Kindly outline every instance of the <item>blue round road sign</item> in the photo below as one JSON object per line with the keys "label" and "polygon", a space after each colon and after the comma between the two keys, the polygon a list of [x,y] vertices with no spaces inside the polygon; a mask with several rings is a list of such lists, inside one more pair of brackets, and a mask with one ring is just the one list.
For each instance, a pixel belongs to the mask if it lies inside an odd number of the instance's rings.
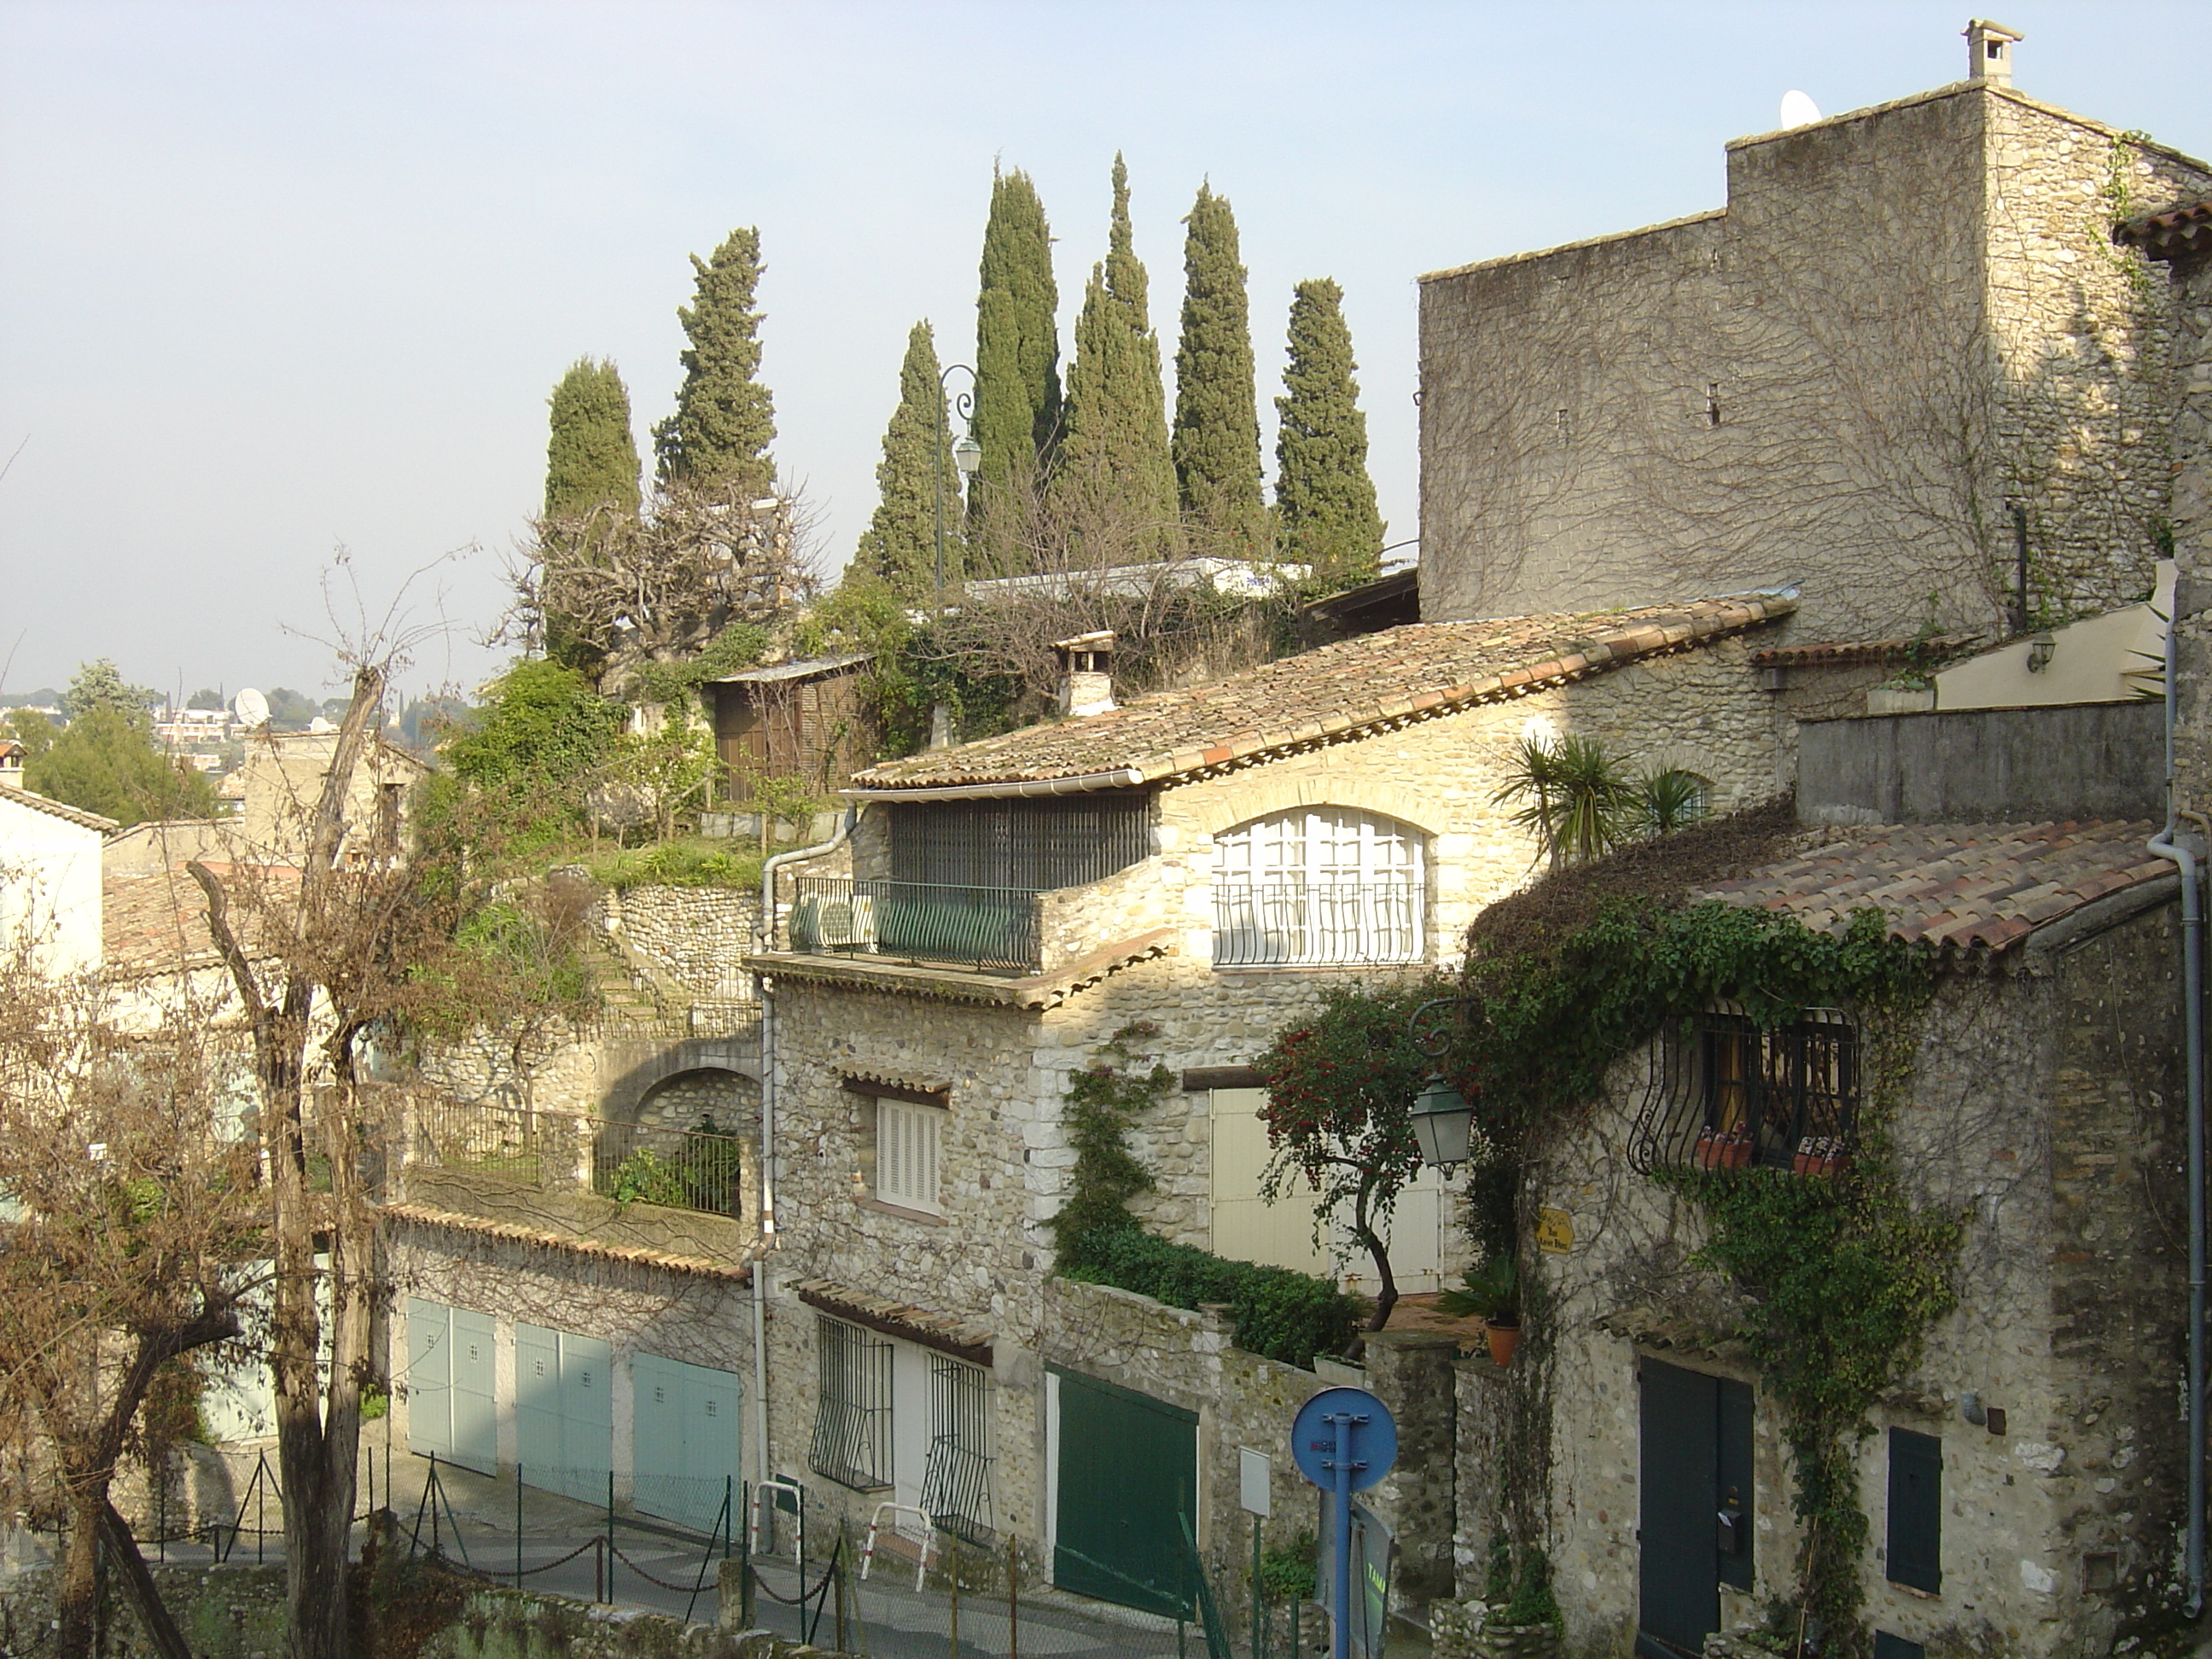
{"label": "blue round road sign", "polygon": [[1398,1446],[1395,1419],[1379,1400],[1364,1389],[1340,1386],[1326,1389],[1310,1399],[1297,1414],[1292,1429],[1292,1451],[1297,1466],[1308,1480],[1326,1492],[1336,1489],[1334,1467],[1343,1444],[1343,1455],[1354,1463],[1350,1485],[1352,1490],[1363,1490],[1376,1483],[1393,1467]]}

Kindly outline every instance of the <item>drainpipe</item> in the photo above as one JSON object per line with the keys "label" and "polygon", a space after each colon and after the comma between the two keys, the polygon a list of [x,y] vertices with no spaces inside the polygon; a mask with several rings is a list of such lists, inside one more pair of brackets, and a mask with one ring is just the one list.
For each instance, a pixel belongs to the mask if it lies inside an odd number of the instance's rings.
{"label": "drainpipe", "polygon": [[2178,693],[2175,629],[2168,621],[2165,655],[2165,728],[2167,820],[2161,832],[2147,844],[2149,853],[2177,863],[2181,876],[2187,1115],[2187,1178],[2189,1185],[2189,1311],[2186,1412],[2188,1452],[2185,1614],[2194,1620],[2203,1607],[2205,1573],[2207,1438],[2205,1419],[2207,1280],[2206,1132],[2203,1052],[2203,908],[2197,882],[2197,858],[2175,836],[2180,818],[2175,762]]}
{"label": "drainpipe", "polygon": [[[756,1484],[771,1475],[766,1334],[766,1289],[770,1251],[776,1246],[774,1200],[777,1172],[775,1128],[776,1075],[773,992],[767,976],[756,969],[752,978],[762,1012],[760,1247],[752,1264],[751,1278],[755,1367]],[[772,952],[776,942],[775,874],[781,866],[826,855],[842,845],[853,833],[859,809],[848,807],[829,841],[771,856],[764,862],[762,872],[760,945]]]}

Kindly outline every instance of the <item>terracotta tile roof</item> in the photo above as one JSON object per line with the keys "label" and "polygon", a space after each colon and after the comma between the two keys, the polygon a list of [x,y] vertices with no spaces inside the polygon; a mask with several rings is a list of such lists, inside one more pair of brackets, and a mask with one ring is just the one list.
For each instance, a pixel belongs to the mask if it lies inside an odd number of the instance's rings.
{"label": "terracotta tile roof", "polygon": [[1754,667],[1802,665],[1838,665],[1885,662],[1903,659],[1916,645],[1932,653],[1952,654],[1979,641],[1981,635],[1942,635],[1927,640],[1908,637],[1876,641],[1798,643],[1754,652],[1749,659]]}
{"label": "terracotta tile roof", "polygon": [[[179,869],[106,875],[102,902],[103,962],[109,969],[128,974],[155,973],[210,964],[218,958],[207,922],[205,895],[186,870]],[[288,866],[264,866],[255,874],[289,884],[298,879],[298,872]],[[234,904],[232,914],[240,927],[250,925],[250,911]],[[210,865],[218,877],[229,877],[233,866]]]}
{"label": "terracotta tile roof", "polygon": [[837,1317],[951,1353],[970,1363],[989,1367],[994,1335],[989,1327],[954,1316],[936,1313],[913,1304],[826,1279],[799,1279],[790,1284],[804,1303]]}
{"label": "terracotta tile roof", "polygon": [[115,821],[10,785],[0,784],[0,799],[104,834],[113,834],[122,827]]}
{"label": "terracotta tile roof", "polygon": [[380,1213],[398,1221],[455,1232],[471,1233],[545,1250],[750,1284],[750,1264],[723,1261],[621,1244],[413,1204],[385,1205]]}
{"label": "terracotta tile roof", "polygon": [[2114,241],[2139,247],[2149,258],[2171,261],[2212,252],[2212,199],[2182,204],[2168,210],[2129,221],[2113,229]]}
{"label": "terracotta tile roof", "polygon": [[1951,950],[2002,950],[2025,939],[2036,929],[2107,895],[2174,874],[2175,866],[2144,850],[2156,827],[2148,821],[2007,824],[1872,826],[1816,832],[1792,856],[1696,896],[1788,912],[1814,930],[1840,933],[1853,909],[1876,907],[1889,917],[1892,935]]}
{"label": "terracotta tile roof", "polygon": [[1794,598],[1765,593],[1581,616],[1560,614],[1407,625],[1333,644],[1194,687],[1157,693],[1103,712],[879,764],[854,779],[866,791],[1090,779],[1092,788],[1146,783],[1304,748],[1328,739],[1425,718],[1582,678],[1649,655],[1692,647],[1777,621],[1796,610]]}

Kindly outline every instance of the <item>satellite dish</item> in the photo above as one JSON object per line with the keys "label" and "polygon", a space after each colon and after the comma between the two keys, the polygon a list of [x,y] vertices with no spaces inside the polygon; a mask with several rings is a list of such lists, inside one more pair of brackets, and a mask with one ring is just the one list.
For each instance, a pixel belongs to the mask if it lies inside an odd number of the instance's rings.
{"label": "satellite dish", "polygon": [[1779,106],[1778,127],[1782,129],[1792,128],[1816,122],[1822,118],[1820,112],[1812,99],[1802,91],[1793,89],[1784,94]]}
{"label": "satellite dish", "polygon": [[269,720],[270,713],[266,698],[259,690],[250,687],[242,689],[235,696],[233,706],[236,717],[242,725],[251,727],[264,726]]}

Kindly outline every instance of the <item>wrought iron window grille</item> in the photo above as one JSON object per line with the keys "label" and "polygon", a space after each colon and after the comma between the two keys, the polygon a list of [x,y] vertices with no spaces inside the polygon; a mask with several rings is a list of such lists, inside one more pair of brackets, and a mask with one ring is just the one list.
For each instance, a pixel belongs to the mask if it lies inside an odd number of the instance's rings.
{"label": "wrought iron window grille", "polygon": [[1105,792],[1063,797],[894,804],[890,811],[890,875],[896,882],[1043,892],[1102,880],[1152,855],[1153,801],[1148,793]]}
{"label": "wrought iron window grille", "polygon": [[1418,880],[1323,881],[1291,880],[1237,881],[1217,878],[1213,889],[1215,915],[1212,961],[1217,967],[1358,964],[1417,962],[1425,959],[1425,885]]}
{"label": "wrought iron window grille", "polygon": [[839,1484],[860,1491],[880,1490],[893,1485],[892,1379],[893,1344],[888,1339],[824,1315],[817,1315],[817,1410],[809,1459],[810,1468]]}
{"label": "wrought iron window grille", "polygon": [[993,1532],[990,1420],[991,1380],[988,1371],[949,1357],[933,1356],[932,1364],[931,1440],[920,1504],[937,1525],[974,1544],[988,1544]]}
{"label": "wrought iron window grille", "polygon": [[1652,1045],[1649,1085],[1629,1136],[1628,1161],[1643,1174],[1669,1168],[1711,1170],[1765,1166],[1813,1175],[1833,1175],[1845,1166],[1856,1146],[1861,1081],[1859,1027],[1844,1010],[1817,1009],[1789,1025],[1764,1030],[1732,1006],[1684,1016],[1668,1024]]}

